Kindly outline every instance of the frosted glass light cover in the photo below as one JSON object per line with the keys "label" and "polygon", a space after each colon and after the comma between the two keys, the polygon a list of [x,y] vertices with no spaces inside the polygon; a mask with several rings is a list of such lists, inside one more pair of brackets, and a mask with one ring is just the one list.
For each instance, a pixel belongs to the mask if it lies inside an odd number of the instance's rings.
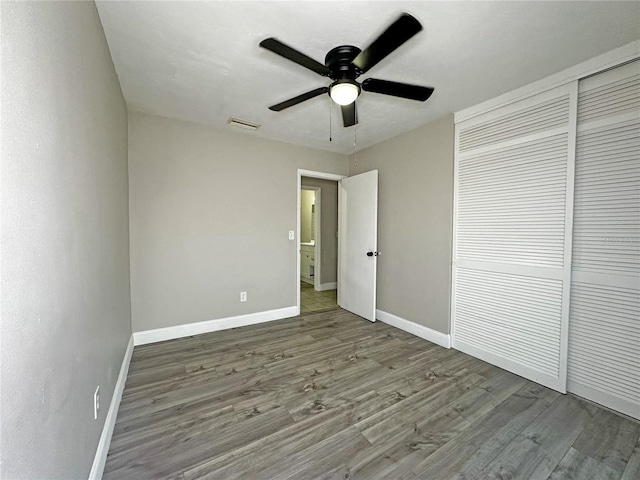
{"label": "frosted glass light cover", "polygon": [[359,89],[356,85],[349,83],[339,83],[332,86],[330,91],[330,95],[334,102],[340,105],[349,105],[355,101],[359,94]]}

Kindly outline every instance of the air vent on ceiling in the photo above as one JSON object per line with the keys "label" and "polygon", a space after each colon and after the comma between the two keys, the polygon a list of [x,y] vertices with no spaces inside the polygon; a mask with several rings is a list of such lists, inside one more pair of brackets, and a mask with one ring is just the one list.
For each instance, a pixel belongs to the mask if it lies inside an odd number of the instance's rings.
{"label": "air vent on ceiling", "polygon": [[241,128],[254,131],[258,129],[261,125],[251,122],[232,117],[230,117],[227,122],[227,124]]}

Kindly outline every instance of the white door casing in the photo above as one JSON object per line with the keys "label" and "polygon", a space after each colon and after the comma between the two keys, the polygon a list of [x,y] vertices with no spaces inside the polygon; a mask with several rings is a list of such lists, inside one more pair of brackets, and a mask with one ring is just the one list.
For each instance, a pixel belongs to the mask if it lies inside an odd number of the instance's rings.
{"label": "white door casing", "polygon": [[300,314],[300,276],[301,266],[300,243],[300,217],[301,199],[302,177],[307,177],[339,182],[346,177],[342,175],[324,172],[302,169],[298,169],[297,180],[297,212],[295,241],[293,244],[296,249],[296,256],[297,260],[295,274],[295,282],[297,291],[296,296],[296,302],[297,314]]}
{"label": "white door casing", "polygon": [[376,303],[377,246],[378,170],[374,170],[344,179],[339,184],[339,252],[338,275],[338,304],[342,308],[371,321],[375,321]]}

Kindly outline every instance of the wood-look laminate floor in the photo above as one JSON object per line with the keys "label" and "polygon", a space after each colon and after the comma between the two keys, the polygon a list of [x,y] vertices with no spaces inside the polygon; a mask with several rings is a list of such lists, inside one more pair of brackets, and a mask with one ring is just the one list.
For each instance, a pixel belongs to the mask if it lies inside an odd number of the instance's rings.
{"label": "wood-look laminate floor", "polygon": [[640,479],[640,424],[570,395],[565,396],[452,349],[447,350],[385,324],[369,322],[339,309],[135,348],[105,468],[105,479],[380,479],[617,479]]}

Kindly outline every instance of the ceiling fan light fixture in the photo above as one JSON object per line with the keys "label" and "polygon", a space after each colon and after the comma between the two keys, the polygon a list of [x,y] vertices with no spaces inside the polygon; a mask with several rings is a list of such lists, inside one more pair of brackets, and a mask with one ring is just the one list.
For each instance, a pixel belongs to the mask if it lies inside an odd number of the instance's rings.
{"label": "ceiling fan light fixture", "polygon": [[423,29],[420,22],[408,13],[403,13],[364,50],[352,45],[340,45],[328,51],[323,64],[272,37],[262,40],[259,45],[275,54],[315,73],[334,80],[329,86],[322,86],[269,107],[270,110],[278,112],[329,92],[331,101],[341,106],[344,127],[350,127],[358,123],[355,101],[362,91],[387,95],[425,102],[435,90],[431,87],[427,87],[371,78],[366,78],[361,84],[356,79],[367,72],[415,35]]}
{"label": "ceiling fan light fixture", "polygon": [[333,101],[339,105],[344,106],[353,103],[359,95],[360,91],[360,87],[355,82],[347,81],[339,81],[330,86],[330,95]]}

